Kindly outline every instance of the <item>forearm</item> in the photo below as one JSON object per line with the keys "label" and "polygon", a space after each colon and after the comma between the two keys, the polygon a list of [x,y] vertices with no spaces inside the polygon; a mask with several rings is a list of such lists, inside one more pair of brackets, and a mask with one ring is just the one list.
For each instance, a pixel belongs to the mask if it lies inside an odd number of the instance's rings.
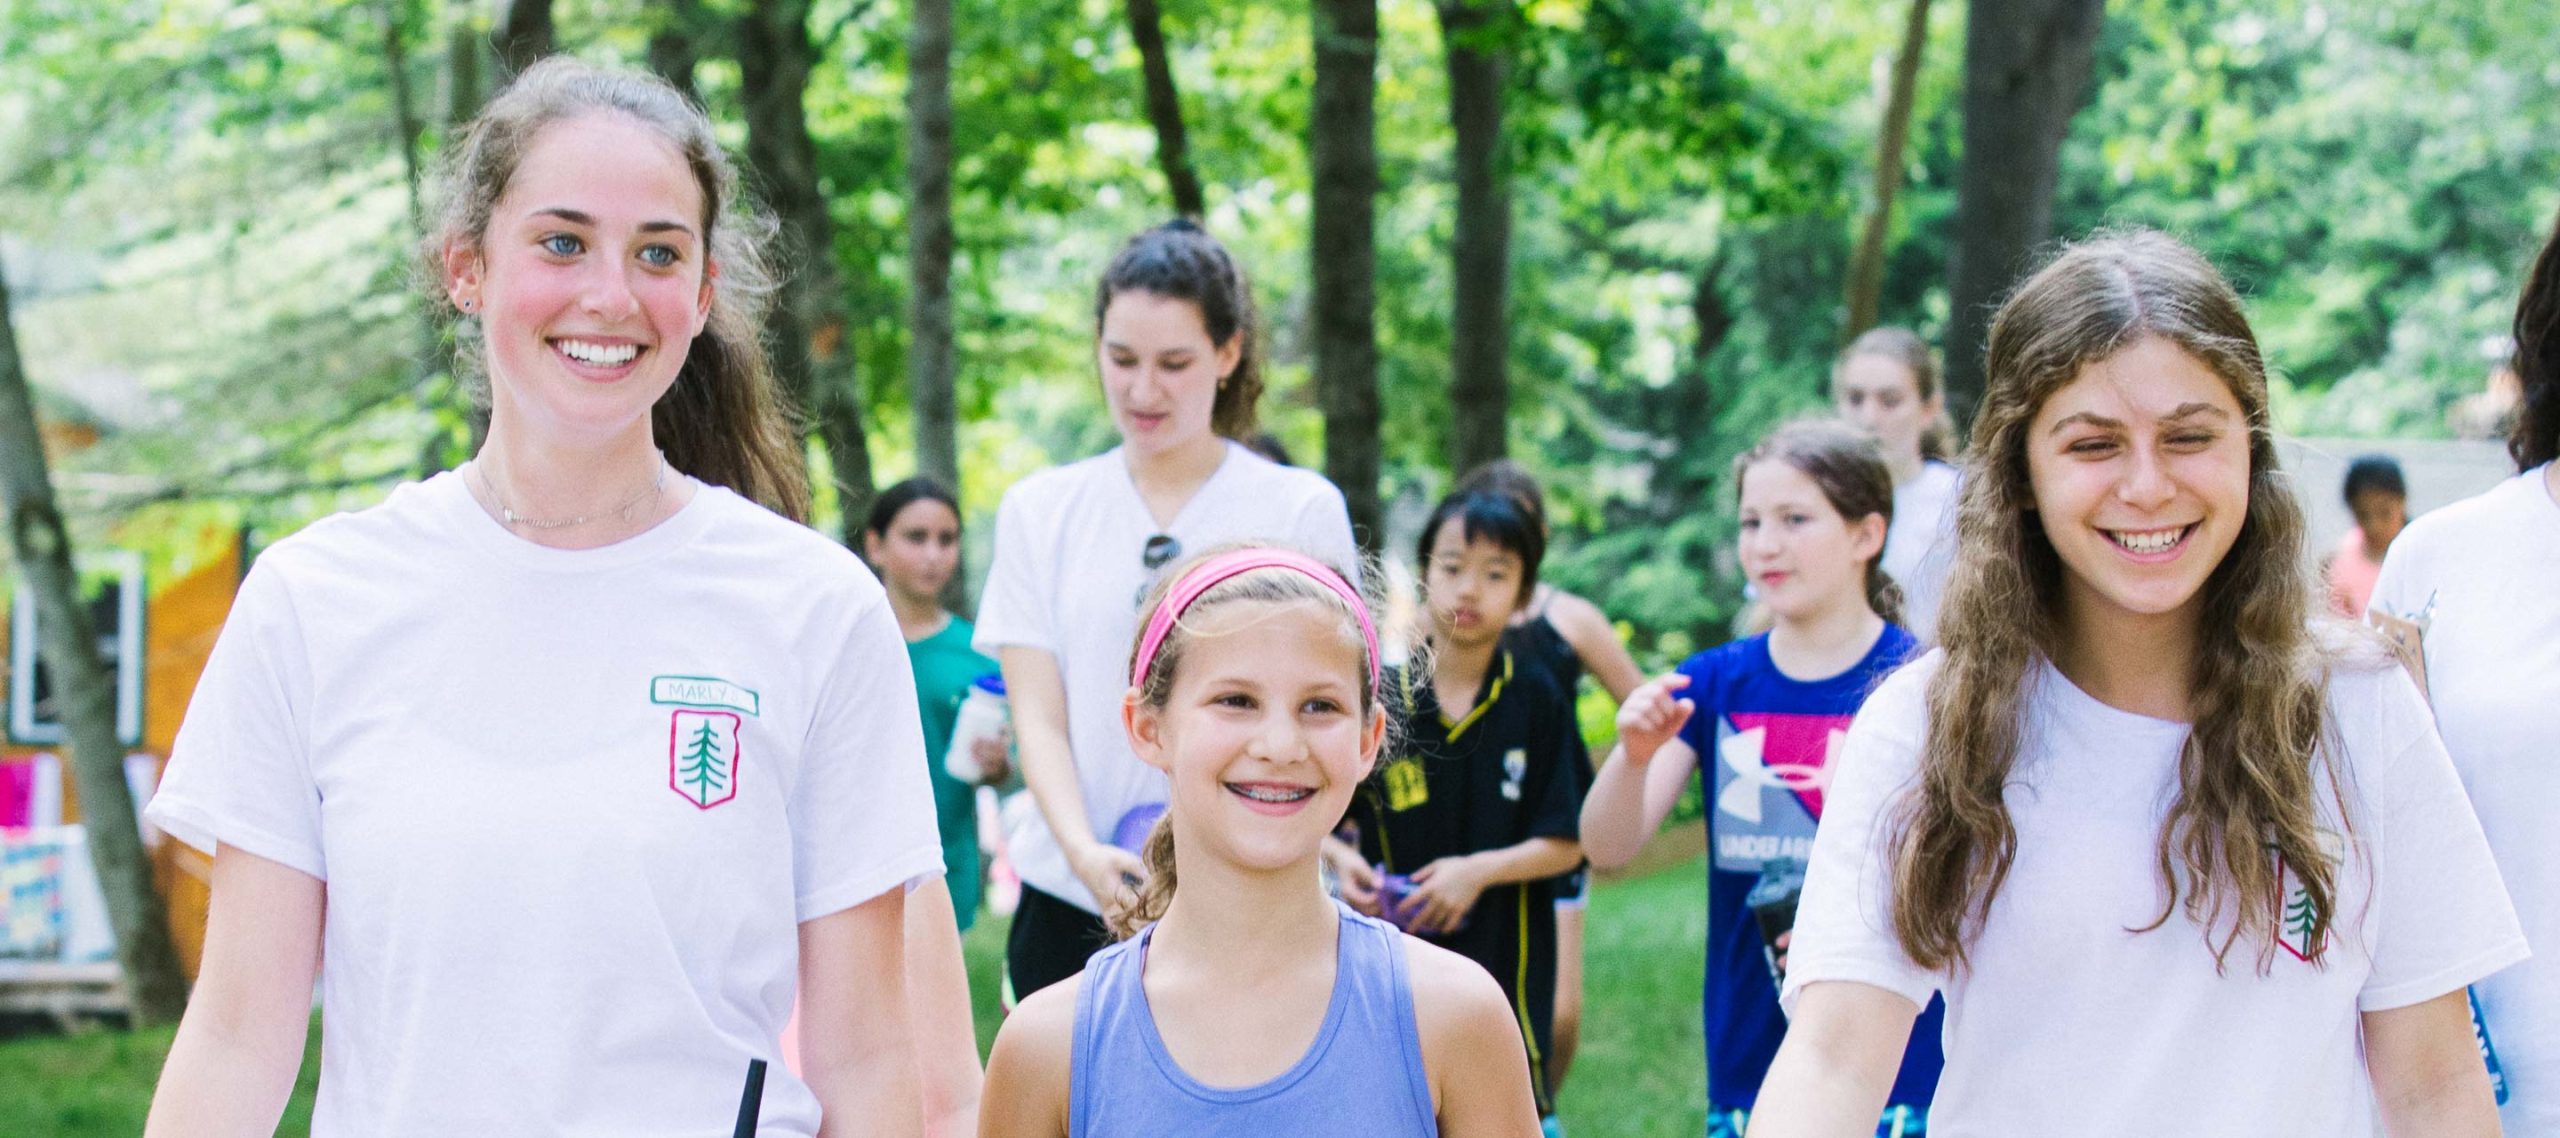
{"label": "forearm", "polygon": [[1537,837],[1512,846],[1467,855],[1467,861],[1482,872],[1488,887],[1525,882],[1558,876],[1570,872],[1580,865],[1583,857],[1579,843],[1561,838]]}
{"label": "forearm", "polygon": [[1809,985],[1797,998],[1794,1017],[1760,1090],[1748,1133],[1749,1138],[1851,1138],[1872,1134],[1888,1098],[1899,1061],[1919,1009],[1907,998],[1863,983],[1831,982]]}
{"label": "forearm", "polygon": [[812,1055],[804,1046],[805,1078],[823,1108],[818,1138],[924,1138],[923,1107],[917,1077],[918,1066],[906,1031],[895,1032],[896,1046],[854,1046],[832,1056]]}
{"label": "forearm", "polygon": [[976,1132],[982,1080],[976,1047],[968,978],[948,886],[936,880],[908,893],[906,920],[907,980],[916,1041],[924,1128],[927,1138],[963,1138]]}
{"label": "forearm", "polygon": [[1622,748],[1616,748],[1601,768],[1584,802],[1580,818],[1581,850],[1596,868],[1612,869],[1625,864],[1642,851],[1660,820],[1648,818],[1645,799],[1645,774],[1649,767],[1628,761]]}
{"label": "forearm", "polygon": [[189,1006],[163,1068],[146,1123],[145,1138],[263,1138],[274,1133],[292,1091],[307,1039],[307,1012],[261,1016],[256,1024],[213,1022],[224,1017],[211,1009],[209,1000]]}
{"label": "forearm", "polygon": [[1008,647],[1001,651],[1001,668],[1012,699],[1017,753],[1024,781],[1054,835],[1068,851],[1092,842],[1095,831],[1083,800],[1068,730],[1064,682],[1054,655],[1039,649]]}

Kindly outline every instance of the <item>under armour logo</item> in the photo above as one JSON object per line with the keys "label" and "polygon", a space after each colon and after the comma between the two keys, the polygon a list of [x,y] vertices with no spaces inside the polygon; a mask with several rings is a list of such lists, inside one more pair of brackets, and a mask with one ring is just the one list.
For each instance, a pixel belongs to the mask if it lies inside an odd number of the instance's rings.
{"label": "under armour logo", "polygon": [[[1818,763],[1765,763],[1766,727],[1755,727],[1726,736],[1718,745],[1720,759],[1735,777],[1718,796],[1718,810],[1756,825],[1763,821],[1763,791],[1775,789],[1798,794],[1825,790],[1829,777],[1823,766]],[[1827,742],[1835,746],[1844,732],[1833,730]]]}

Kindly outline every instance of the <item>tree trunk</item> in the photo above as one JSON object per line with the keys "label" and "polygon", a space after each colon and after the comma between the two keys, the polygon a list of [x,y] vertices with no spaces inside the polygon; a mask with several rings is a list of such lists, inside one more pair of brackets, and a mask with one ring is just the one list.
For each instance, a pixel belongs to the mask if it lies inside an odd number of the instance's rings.
{"label": "tree trunk", "polygon": [[1445,0],[1437,6],[1445,47],[1454,141],[1457,215],[1453,239],[1452,396],[1454,411],[1450,443],[1453,472],[1461,475],[1506,453],[1509,249],[1510,208],[1503,140],[1503,93],[1510,0]]}
{"label": "tree trunk", "polygon": [[185,1008],[187,988],[136,822],[116,726],[116,686],[96,650],[96,633],[81,599],[68,534],[54,497],[31,392],[14,340],[5,267],[0,265],[0,504],[5,504],[13,558],[39,605],[42,661],[56,682],[88,850],[106,902],[132,1016],[137,1024],[175,1023]]}
{"label": "tree trunk", "polygon": [[1384,529],[1380,487],[1381,449],[1375,302],[1375,200],[1379,183],[1374,114],[1378,36],[1377,0],[1319,0],[1313,17],[1314,79],[1309,135],[1312,200],[1311,266],[1314,378],[1325,424],[1324,472],[1343,492],[1354,530],[1365,553],[1377,554]]}
{"label": "tree trunk", "polygon": [[1874,198],[1849,269],[1846,298],[1847,320],[1842,341],[1844,345],[1877,324],[1883,278],[1884,252],[1895,200],[1903,176],[1903,158],[1915,96],[1916,78],[1925,48],[1930,0],[1910,0],[1904,38],[1893,68],[1890,91],[1880,127],[1874,175]]}
{"label": "tree trunk", "polygon": [[1205,214],[1204,189],[1190,165],[1184,122],[1164,40],[1157,0],[1126,0],[1133,36],[1142,58],[1147,113],[1157,132],[1159,162],[1165,174],[1176,213],[1196,219]]}
{"label": "tree trunk", "polygon": [[[409,72],[410,62],[407,38],[414,13],[412,0],[385,0],[380,6],[383,30],[383,60],[393,108],[395,130],[400,149],[405,195],[413,238],[424,239],[427,229],[419,148],[423,126]],[[419,337],[412,365],[414,397],[419,408],[432,417],[437,399],[429,384],[441,365],[442,333],[426,305],[419,305]],[[449,436],[441,427],[432,430],[419,449],[417,477],[423,479],[445,470]]]}
{"label": "tree trunk", "polygon": [[847,323],[834,254],[832,223],[817,177],[815,147],[807,125],[803,100],[816,53],[807,28],[807,0],[756,0],[737,24],[737,52],[746,120],[748,161],[797,256],[798,271],[783,283],[772,320],[777,374],[794,407],[814,418],[832,463],[847,545],[858,548],[858,533],[875,491],[859,386],[845,342]]}
{"label": "tree trunk", "polygon": [[698,102],[700,98],[695,76],[699,60],[696,38],[703,25],[700,0],[647,0],[646,9],[651,29],[646,51],[647,64],[652,71]]}
{"label": "tree trunk", "polygon": [[551,0],[509,0],[494,43],[503,79],[508,80],[555,50],[555,30]]}
{"label": "tree trunk", "polygon": [[487,47],[487,38],[474,18],[467,15],[456,18],[447,30],[446,55],[445,124],[455,126],[468,122],[477,112],[485,96],[483,54]]}
{"label": "tree trunk", "polygon": [[2091,88],[2095,41],[2103,20],[2103,0],[1972,0],[1968,18],[1956,237],[1950,256],[1950,327],[1944,343],[1948,408],[1961,427],[1969,424],[1983,391],[1982,352],[1991,314],[2039,245],[2049,239],[2061,144]]}
{"label": "tree trunk", "polygon": [[957,441],[954,328],[950,280],[954,248],[952,209],[953,133],[950,66],[953,39],[952,0],[914,0],[909,37],[907,109],[907,227],[909,276],[910,378],[919,473],[934,478],[957,493],[960,481]]}

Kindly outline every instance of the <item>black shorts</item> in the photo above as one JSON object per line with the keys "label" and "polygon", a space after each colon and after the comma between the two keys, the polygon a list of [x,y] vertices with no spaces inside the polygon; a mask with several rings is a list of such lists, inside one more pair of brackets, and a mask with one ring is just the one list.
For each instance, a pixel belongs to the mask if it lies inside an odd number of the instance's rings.
{"label": "black shorts", "polygon": [[1016,1005],[1033,993],[1081,972],[1090,956],[1113,941],[1101,917],[1026,884],[1022,887],[1020,901],[1012,919],[1007,948],[1007,972]]}

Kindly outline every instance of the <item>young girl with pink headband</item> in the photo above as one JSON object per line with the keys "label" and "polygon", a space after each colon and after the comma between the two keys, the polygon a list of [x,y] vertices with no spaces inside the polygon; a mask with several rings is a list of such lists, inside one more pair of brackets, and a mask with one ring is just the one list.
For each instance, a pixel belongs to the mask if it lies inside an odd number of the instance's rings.
{"label": "young girl with pink headband", "polygon": [[1386,732],[1376,635],[1365,600],[1338,570],[1297,552],[1249,546],[1211,553],[1180,568],[1153,591],[1133,657],[1122,719],[1134,753],[1169,779],[1171,803],[1144,846],[1148,877],[1116,931],[1126,939],[1094,955],[1083,973],[1027,997],[999,1032],[988,1068],[982,1134],[993,1138],[1090,1138],[1177,1133],[1413,1136],[1538,1134],[1525,1053],[1498,985],[1470,960],[1410,937],[1327,896],[1317,874],[1320,847],[1375,761]]}

